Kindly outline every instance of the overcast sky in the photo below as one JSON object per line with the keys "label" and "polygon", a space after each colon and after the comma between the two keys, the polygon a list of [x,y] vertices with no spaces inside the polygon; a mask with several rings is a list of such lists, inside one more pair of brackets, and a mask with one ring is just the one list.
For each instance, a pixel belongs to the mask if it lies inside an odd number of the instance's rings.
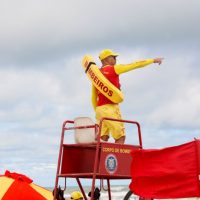
{"label": "overcast sky", "polygon": [[[67,119],[73,119],[78,116],[88,116],[95,120],[94,112],[91,105],[90,98],[91,85],[85,74],[81,65],[82,58],[86,54],[91,54],[99,66],[98,53],[107,47],[119,53],[118,63],[128,63],[147,58],[164,57],[165,59],[161,67],[155,64],[121,75],[121,83],[125,98],[121,108],[124,119],[136,120],[141,123],[142,128],[144,148],[160,148],[184,143],[200,137],[200,70],[199,63],[200,41],[200,0],[171,0],[165,1],[151,0],[103,0],[99,1],[87,0],[83,1],[55,0],[0,0],[0,128],[0,174],[4,173],[5,169],[29,175],[36,183],[45,186],[53,186],[55,177],[62,122]],[[134,133],[127,132],[127,137],[132,139]]]}

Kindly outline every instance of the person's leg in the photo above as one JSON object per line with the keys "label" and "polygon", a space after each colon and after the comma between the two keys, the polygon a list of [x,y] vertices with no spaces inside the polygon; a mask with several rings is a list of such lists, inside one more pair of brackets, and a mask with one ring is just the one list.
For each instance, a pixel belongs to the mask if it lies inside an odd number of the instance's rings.
{"label": "person's leg", "polygon": [[[122,144],[126,143],[125,142],[125,129],[124,124],[123,122],[115,121],[110,121],[109,124],[110,122],[110,126],[112,137],[115,139],[115,143]],[[112,107],[113,111],[112,109],[113,114],[113,118],[120,120],[122,119],[120,109],[118,105],[113,105]]]}
{"label": "person's leg", "polygon": [[101,141],[102,140],[107,142],[109,138],[109,136],[107,135],[102,135],[101,137]]}
{"label": "person's leg", "polygon": [[[96,108],[96,120],[97,124],[99,124],[101,119],[104,117],[106,117],[107,114],[106,113],[107,109],[106,106],[100,106]],[[106,121],[103,121],[101,128],[101,132],[100,135],[101,133],[100,139],[103,141],[107,142],[109,139],[109,129],[108,129]]]}
{"label": "person's leg", "polygon": [[124,136],[120,137],[120,138],[115,140],[115,143],[122,144],[126,143],[125,142],[125,136]]}

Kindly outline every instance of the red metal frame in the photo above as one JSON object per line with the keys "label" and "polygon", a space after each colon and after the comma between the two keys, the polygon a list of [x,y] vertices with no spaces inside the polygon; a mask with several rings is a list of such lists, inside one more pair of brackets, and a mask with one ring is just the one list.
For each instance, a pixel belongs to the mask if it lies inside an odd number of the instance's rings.
{"label": "red metal frame", "polygon": [[[104,159],[107,154],[102,152],[102,149],[107,149],[109,146],[111,150],[112,149],[123,148],[123,147],[128,148],[129,151],[134,148],[142,148],[142,141],[140,125],[137,121],[124,120],[120,120],[112,118],[102,118],[98,127],[98,124],[86,126],[71,127],[67,127],[68,124],[74,124],[74,121],[68,120],[63,123],[60,143],[60,147],[57,166],[57,170],[55,183],[55,187],[54,200],[56,199],[56,193],[57,191],[59,178],[65,178],[65,189],[66,187],[66,178],[75,178],[77,182],[85,200],[87,199],[85,192],[80,181],[80,178],[88,178],[92,179],[91,194],[91,200],[93,200],[94,196],[95,183],[96,179],[106,179],[107,181],[108,192],[109,200],[111,200],[110,179],[131,179],[131,177],[125,173],[120,171],[120,167],[119,168],[120,173],[112,174],[106,173],[102,166],[104,163]],[[138,131],[139,145],[126,145],[110,143],[104,143],[100,142],[100,138],[103,120],[104,121],[106,120],[117,121],[126,123],[135,124],[137,127]],[[98,132],[97,137],[97,142],[89,144],[64,144],[64,139],[65,131],[69,130],[78,129],[84,129],[87,128],[94,128],[96,133]],[[71,158],[67,153],[72,152],[77,152],[75,151],[82,152],[86,152],[84,153],[94,157],[94,161],[84,160],[83,165],[88,163],[89,167],[88,166],[81,168],[81,172],[77,172],[72,170],[68,164]],[[88,168],[93,171],[87,172]],[[119,153],[119,160],[122,157]],[[93,165],[91,162],[93,161]],[[98,129],[99,126],[99,131]],[[62,167],[61,165],[62,162]],[[120,166],[120,162],[119,165]]]}

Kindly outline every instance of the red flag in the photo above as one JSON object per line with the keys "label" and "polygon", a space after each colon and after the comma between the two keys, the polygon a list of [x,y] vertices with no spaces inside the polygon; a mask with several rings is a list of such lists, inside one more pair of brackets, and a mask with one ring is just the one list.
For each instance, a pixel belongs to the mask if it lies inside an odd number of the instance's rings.
{"label": "red flag", "polygon": [[133,193],[143,197],[150,198],[157,198],[161,199],[168,198],[173,198],[200,197],[200,140],[196,140],[182,145],[157,150],[139,150],[132,152],[132,162],[131,167],[132,181],[129,187]]}

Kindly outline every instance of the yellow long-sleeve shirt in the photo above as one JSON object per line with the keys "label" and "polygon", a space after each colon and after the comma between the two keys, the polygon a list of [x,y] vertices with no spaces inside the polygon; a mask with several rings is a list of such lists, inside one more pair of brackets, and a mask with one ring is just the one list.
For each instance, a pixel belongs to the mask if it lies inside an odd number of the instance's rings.
{"label": "yellow long-sleeve shirt", "polygon": [[[129,64],[118,64],[114,66],[114,71],[115,69],[116,74],[121,75],[119,74],[125,73],[129,71],[135,70],[136,69],[141,68],[153,63],[154,61],[154,59],[148,59],[140,61],[139,61]],[[92,103],[94,110],[96,110],[97,102],[97,93],[96,89],[93,84],[92,87],[92,99],[91,97]]]}

